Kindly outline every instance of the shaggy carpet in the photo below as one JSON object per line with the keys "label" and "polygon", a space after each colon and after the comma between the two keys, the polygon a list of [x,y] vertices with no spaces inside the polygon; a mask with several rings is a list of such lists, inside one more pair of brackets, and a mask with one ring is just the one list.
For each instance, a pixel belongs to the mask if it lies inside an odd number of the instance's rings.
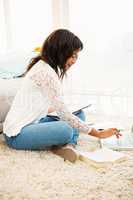
{"label": "shaggy carpet", "polygon": [[[112,164],[106,168],[101,168],[97,169],[84,162],[79,160],[74,164],[64,160],[58,156],[54,155],[49,151],[18,151],[11,149],[7,146],[2,138],[0,140],[0,200],[68,200],[133,200],[133,152],[124,152],[130,156],[128,160],[121,163],[116,164]],[[93,150],[99,148],[99,145],[96,139],[92,137],[83,135],[81,134],[79,141],[78,148],[81,150]]]}

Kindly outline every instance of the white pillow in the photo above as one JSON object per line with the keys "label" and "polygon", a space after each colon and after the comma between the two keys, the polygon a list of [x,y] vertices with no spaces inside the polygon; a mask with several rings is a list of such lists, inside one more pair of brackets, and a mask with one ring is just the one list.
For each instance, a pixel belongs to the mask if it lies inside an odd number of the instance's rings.
{"label": "white pillow", "polygon": [[23,78],[18,78],[14,79],[0,79],[0,122],[3,122],[5,119],[6,115],[8,112],[11,105],[13,99],[18,89],[19,89]]}

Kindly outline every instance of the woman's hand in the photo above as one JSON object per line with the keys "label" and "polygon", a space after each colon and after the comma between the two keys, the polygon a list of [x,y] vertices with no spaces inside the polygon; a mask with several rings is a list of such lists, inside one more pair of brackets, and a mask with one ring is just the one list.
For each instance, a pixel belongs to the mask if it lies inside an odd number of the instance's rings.
{"label": "woman's hand", "polygon": [[93,136],[97,137],[101,139],[103,138],[107,138],[113,135],[116,135],[117,139],[118,138],[123,135],[119,132],[119,130],[115,128],[109,128],[104,130],[98,131],[96,129],[92,128],[92,130],[89,134]]}

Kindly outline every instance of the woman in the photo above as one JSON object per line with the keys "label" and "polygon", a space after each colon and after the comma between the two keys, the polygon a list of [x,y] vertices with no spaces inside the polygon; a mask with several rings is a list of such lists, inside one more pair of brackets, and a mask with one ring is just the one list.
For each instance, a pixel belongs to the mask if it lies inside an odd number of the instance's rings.
{"label": "woman", "polygon": [[[76,61],[78,57],[78,53],[83,49],[83,45],[79,38],[72,33],[68,30],[63,29],[59,29],[50,34],[45,41],[42,47],[41,53],[37,57],[32,59],[31,63],[30,63],[24,76],[23,82],[13,101],[11,108],[8,113],[4,123],[4,132],[6,141],[9,146],[16,149],[27,150],[31,150],[52,149],[54,153],[55,153],[72,162],[73,162],[77,159],[77,155],[75,150],[73,146],[77,144],[77,139],[80,131],[93,136],[100,138],[105,138],[111,136],[115,134],[118,138],[120,134],[117,129],[113,128],[101,131],[98,131],[93,128],[90,128],[88,124],[84,122],[85,118],[83,111],[78,112],[77,115],[73,115],[69,110],[62,99],[61,84],[60,82],[63,78],[67,71]],[[56,111],[61,120],[57,121],[51,117],[47,116],[48,112],[52,111]]]}

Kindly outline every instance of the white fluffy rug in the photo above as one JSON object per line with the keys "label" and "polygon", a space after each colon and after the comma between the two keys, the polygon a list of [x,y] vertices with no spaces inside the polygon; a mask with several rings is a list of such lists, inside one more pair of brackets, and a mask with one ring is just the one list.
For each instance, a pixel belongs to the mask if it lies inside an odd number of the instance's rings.
{"label": "white fluffy rug", "polygon": [[[3,140],[0,140],[0,200],[133,200],[133,152],[127,152],[131,156],[128,160],[121,163],[112,165],[108,169],[99,168],[101,169],[96,169],[90,166],[82,161],[78,161],[74,164],[68,162],[64,162],[63,159],[55,155],[50,152],[42,151],[35,152],[23,151],[18,151],[11,149],[7,147]],[[78,148],[81,149],[90,150],[98,148],[98,144],[96,139],[87,136],[88,140],[86,140],[86,137],[81,135]]]}

